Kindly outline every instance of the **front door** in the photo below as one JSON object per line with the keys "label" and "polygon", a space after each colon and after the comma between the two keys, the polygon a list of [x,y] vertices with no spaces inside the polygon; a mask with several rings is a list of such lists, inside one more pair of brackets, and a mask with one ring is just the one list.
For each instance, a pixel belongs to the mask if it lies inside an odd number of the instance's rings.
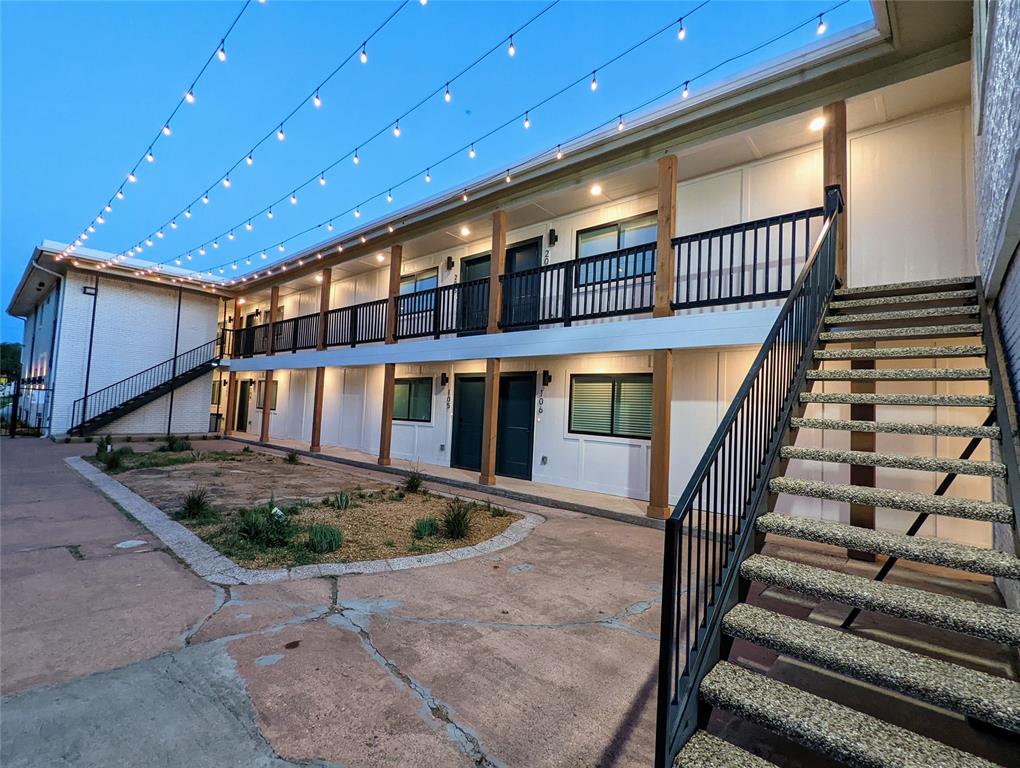
{"label": "front door", "polygon": [[501,376],[499,387],[496,458],[496,474],[529,480],[532,476],[532,464],[534,409],[536,386],[536,373],[515,373]]}
{"label": "front door", "polygon": [[473,375],[457,375],[455,379],[453,417],[453,428],[451,452],[451,466],[460,468],[478,471],[481,465],[480,456],[483,431],[483,419],[485,384],[485,377]]}
{"label": "front door", "polygon": [[249,395],[252,382],[248,380],[239,381],[237,411],[235,429],[241,432],[246,432],[248,424]]}
{"label": "front door", "polygon": [[[458,309],[458,328],[462,329],[466,328],[481,329],[470,331],[462,331],[460,335],[467,335],[475,333],[484,333],[488,318],[488,289],[484,284],[462,292],[460,297]],[[461,260],[460,277],[460,283],[465,283],[490,277],[490,254],[485,254],[478,256]]]}
{"label": "front door", "polygon": [[519,330],[538,328],[542,281],[542,274],[537,268],[541,266],[542,238],[536,239],[513,245],[506,250],[505,270],[507,275],[517,275],[506,279],[507,290],[503,298],[503,311],[507,324],[507,330]]}

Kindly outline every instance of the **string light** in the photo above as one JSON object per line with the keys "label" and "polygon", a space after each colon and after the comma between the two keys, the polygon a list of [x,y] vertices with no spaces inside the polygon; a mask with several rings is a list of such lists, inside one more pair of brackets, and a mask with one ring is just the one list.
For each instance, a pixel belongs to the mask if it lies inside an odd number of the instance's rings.
{"label": "string light", "polygon": [[683,21],[683,16],[679,20],[679,28],[677,34],[678,40],[683,41],[686,37],[686,30]]}
{"label": "string light", "polygon": [[278,249],[280,252],[284,252],[285,250],[284,242],[283,244],[282,242],[278,245]]}
{"label": "string light", "polygon": [[472,144],[469,150],[469,158],[473,160],[476,156],[476,152],[474,146],[474,144]]}
{"label": "string light", "polygon": [[195,98],[193,90],[189,89],[185,96],[186,103],[193,104],[195,103]]}
{"label": "string light", "polygon": [[130,172],[127,178],[130,183],[134,183],[138,180],[134,172],[132,172],[134,171]]}
{"label": "string light", "polygon": [[202,199],[202,203],[207,205],[209,202],[209,197],[208,193],[204,193]]}
{"label": "string light", "polygon": [[358,149],[356,149],[352,158],[352,161],[354,165],[358,165],[360,162],[359,152]]}
{"label": "string light", "polygon": [[169,124],[164,124],[163,129],[162,127],[162,132],[164,136],[168,137],[172,134],[170,133],[172,132]]}
{"label": "string light", "polygon": [[401,132],[400,129],[399,124],[399,120],[398,120],[394,122],[393,132],[392,130],[394,137],[399,137]]}
{"label": "string light", "polygon": [[272,220],[274,215],[272,209],[273,208],[269,208],[267,212],[267,218],[271,220],[271,218]]}
{"label": "string light", "polygon": [[124,194],[122,189],[119,189],[115,195],[118,200],[123,200],[124,198]]}
{"label": "string light", "polygon": [[356,208],[353,214],[356,219],[361,217],[359,216],[361,216],[360,208]]}
{"label": "string light", "polygon": [[283,141],[285,138],[285,134],[284,129],[282,123],[277,130],[276,136],[279,141]]}
{"label": "string light", "polygon": [[198,251],[200,256],[202,256],[206,255],[206,250],[204,246],[203,246],[198,249]]}
{"label": "string light", "polygon": [[105,219],[102,215],[98,215],[96,219],[96,223],[101,225],[105,223]]}
{"label": "string light", "polygon": [[221,62],[225,62],[227,59],[227,54],[225,50],[225,40],[221,40],[221,43],[218,51],[217,52],[217,57]]}
{"label": "string light", "polygon": [[186,219],[190,219],[192,215],[190,208],[189,208],[187,209],[186,209],[184,214]]}
{"label": "string light", "polygon": [[590,86],[591,91],[596,91],[598,87],[598,84],[596,75],[596,71],[593,71]]}
{"label": "string light", "polygon": [[461,199],[465,202],[469,201],[468,200],[468,194],[466,189],[462,192]]}
{"label": "string light", "polygon": [[232,230],[231,232],[228,233],[228,240],[232,241],[236,238]]}
{"label": "string light", "polygon": [[682,98],[686,100],[689,96],[689,81],[685,81],[682,92]]}
{"label": "string light", "polygon": [[516,48],[513,39],[513,34],[509,38],[509,43],[507,51],[510,57],[514,57],[516,53]]}
{"label": "string light", "polygon": [[316,90],[313,97],[312,102],[313,100],[313,105],[317,108],[321,107],[322,103],[318,90]]}
{"label": "string light", "polygon": [[817,35],[822,35],[826,32],[827,27],[822,14],[819,14],[818,18]]}
{"label": "string light", "polygon": [[247,231],[249,231],[249,232],[253,230],[253,225],[251,221],[249,220],[246,224],[245,226]]}
{"label": "string light", "polygon": [[225,176],[222,181],[223,186],[226,188],[230,188],[231,184],[231,182],[229,178],[229,176]]}
{"label": "string light", "polygon": [[450,103],[452,99],[452,95],[449,87],[449,83],[447,83],[445,88],[444,99],[446,103]]}
{"label": "string light", "polygon": [[176,220],[172,220],[170,225],[172,230],[173,229],[176,230],[178,225],[177,226]]}
{"label": "string light", "polygon": [[109,202],[105,205],[104,210],[107,212],[112,212],[113,209],[111,204]]}
{"label": "string light", "polygon": [[524,117],[523,126],[525,129],[529,129],[531,125],[530,121],[529,114],[530,113],[526,112]]}
{"label": "string light", "polygon": [[328,183],[323,172],[320,176],[319,180],[320,186],[324,186]]}
{"label": "string light", "polygon": [[297,200],[296,192],[292,192],[291,196],[290,197],[290,202],[292,205],[296,205],[298,201]]}
{"label": "string light", "polygon": [[509,169],[506,172],[505,178],[505,182],[509,184],[511,181],[511,177]]}
{"label": "string light", "polygon": [[387,192],[386,200],[388,204],[393,202],[393,196],[391,190]]}
{"label": "string light", "polygon": [[252,166],[254,161],[253,158],[253,154],[249,153],[246,158],[246,163],[248,166]]}
{"label": "string light", "polygon": [[625,127],[622,114],[619,117],[617,126],[617,130],[619,131],[623,131]]}
{"label": "string light", "polygon": [[563,153],[560,145],[557,145],[556,155],[555,155],[557,160],[562,160],[563,158]]}
{"label": "string light", "polygon": [[367,49],[366,51],[367,41],[363,44],[360,56],[360,60],[362,64],[367,64],[368,60]]}
{"label": "string light", "polygon": [[427,169],[425,175],[425,182],[430,184],[431,180],[430,169]]}

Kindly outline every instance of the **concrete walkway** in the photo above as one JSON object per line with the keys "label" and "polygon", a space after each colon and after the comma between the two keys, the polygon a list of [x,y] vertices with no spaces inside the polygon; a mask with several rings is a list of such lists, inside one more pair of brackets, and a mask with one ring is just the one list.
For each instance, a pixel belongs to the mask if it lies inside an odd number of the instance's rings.
{"label": "concrete walkway", "polygon": [[[482,557],[417,570],[218,589],[206,584],[158,548],[158,543],[66,467],[63,457],[92,451],[94,447],[22,439],[0,443],[3,468],[2,701],[0,764],[15,766],[280,766],[294,764],[361,766],[647,766],[652,760],[661,532],[562,510],[539,509],[547,518],[523,543]],[[115,545],[133,539],[144,543],[120,548]]]}

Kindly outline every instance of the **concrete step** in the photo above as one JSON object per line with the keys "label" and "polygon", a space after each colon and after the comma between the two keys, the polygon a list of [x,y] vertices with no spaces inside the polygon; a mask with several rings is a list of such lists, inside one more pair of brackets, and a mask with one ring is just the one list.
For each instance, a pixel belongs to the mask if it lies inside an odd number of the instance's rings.
{"label": "concrete step", "polygon": [[884,422],[861,420],[818,419],[793,417],[790,425],[797,429],[816,429],[894,434],[921,435],[989,439],[1001,439],[1001,432],[998,426],[974,426],[896,422]]}
{"label": "concrete step", "polygon": [[704,731],[697,731],[691,738],[677,756],[674,762],[675,768],[776,768],[775,764],[763,759],[712,735]]}
{"label": "concrete step", "polygon": [[999,607],[951,597],[913,588],[900,586],[840,572],[818,568],[763,555],[751,555],[741,564],[740,573],[743,578],[807,595],[819,600],[826,600],[941,628],[1020,648],[1020,613]]}
{"label": "concrete step", "polygon": [[880,340],[919,339],[932,339],[968,336],[982,336],[982,326],[977,323],[964,323],[927,326],[864,329],[841,331],[824,331],[819,334],[819,341],[826,343],[838,343],[856,341]]}
{"label": "concrete step", "polygon": [[945,496],[941,496],[851,485],[800,480],[780,476],[770,481],[771,492],[893,509],[948,516],[1009,525],[1013,525],[1013,513],[1010,506],[1002,503]]}
{"label": "concrete step", "polygon": [[963,545],[939,539],[904,535],[888,531],[872,530],[844,524],[770,513],[760,517],[757,522],[758,531],[860,551],[994,576],[1012,579],[1020,579],[1020,558],[999,551]]}
{"label": "concrete step", "polygon": [[971,395],[934,395],[892,394],[809,392],[802,392],[799,399],[803,403],[852,404],[906,406],[978,407],[993,407],[995,403],[994,396],[989,394]]}
{"label": "concrete step", "polygon": [[986,380],[991,378],[988,368],[877,368],[875,369],[843,369],[807,370],[807,380],[844,381],[937,381]]}
{"label": "concrete step", "polygon": [[826,449],[792,446],[784,446],[781,450],[782,458],[888,468],[902,469],[992,477],[1006,477],[1006,468],[1004,464],[990,461],[955,459],[849,450]]}
{"label": "concrete step", "polygon": [[830,310],[844,310],[874,307],[886,307],[892,305],[914,304],[932,302],[965,302],[977,299],[977,292],[975,288],[961,290],[947,291],[868,298],[836,300],[831,301],[829,306]]}
{"label": "concrete step", "polygon": [[893,323],[930,320],[934,318],[972,316],[979,314],[979,308],[975,305],[960,305],[958,306],[925,308],[921,309],[896,310],[881,312],[871,312],[855,314],[835,315],[828,315],[825,319],[825,324],[831,326],[841,326],[866,323]]}
{"label": "concrete step", "polygon": [[835,350],[815,350],[814,357],[818,360],[862,360],[916,358],[985,357],[987,348],[983,345],[957,345],[953,346],[927,346],[843,349]]}
{"label": "concrete step", "polygon": [[701,682],[700,696],[708,704],[718,707],[848,765],[869,768],[992,768],[994,764],[860,712],[721,660]]}
{"label": "concrete step", "polygon": [[917,281],[848,288],[840,288],[835,290],[835,296],[860,298],[910,294],[918,294],[926,292],[939,292],[951,290],[961,290],[974,288],[976,277],[960,277],[958,278],[951,278]]}
{"label": "concrete step", "polygon": [[843,675],[907,695],[945,709],[1020,733],[1020,683],[898,648],[802,620],[792,618],[747,604],[738,604],[723,618],[723,630],[726,634]]}

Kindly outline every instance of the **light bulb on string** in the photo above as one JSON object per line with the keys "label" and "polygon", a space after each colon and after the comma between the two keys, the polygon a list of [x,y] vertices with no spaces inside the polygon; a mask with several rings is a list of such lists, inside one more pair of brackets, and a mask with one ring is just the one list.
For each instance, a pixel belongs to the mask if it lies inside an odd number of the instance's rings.
{"label": "light bulb on string", "polygon": [[825,33],[827,26],[821,13],[818,18],[818,25],[816,31],[817,35],[821,35]]}
{"label": "light bulb on string", "polygon": [[462,193],[461,197],[464,202],[467,202],[468,198],[468,194],[466,190],[465,189]]}
{"label": "light bulb on string", "polygon": [[228,234],[228,240],[233,241],[235,238],[233,231],[230,231]]}
{"label": "light bulb on string", "polygon": [[317,89],[313,96],[313,105],[317,108],[321,107],[322,103],[318,90]]}
{"label": "light bulb on string", "polygon": [[124,194],[122,190],[123,189],[119,189],[116,194],[115,197],[119,200],[123,200],[124,198]]}
{"label": "light bulb on string", "polygon": [[689,97],[689,81],[684,83],[682,94],[682,98],[685,99]]}
{"label": "light bulb on string", "polygon": [[157,238],[159,239],[163,239],[165,235],[164,234],[162,230],[158,230],[156,234]]}
{"label": "light bulb on string", "polygon": [[248,232],[252,231],[253,229],[253,225],[251,221],[250,220],[246,223],[245,227]]}
{"label": "light bulb on string", "polygon": [[556,154],[555,156],[557,160],[562,160],[563,158],[563,153],[559,144],[557,147]]}
{"label": "light bulb on string", "polygon": [[597,90],[598,86],[596,71],[593,71],[592,75],[592,79],[590,83],[590,90],[594,92]]}
{"label": "light bulb on string", "polygon": [[155,159],[152,151],[151,148],[147,151],[146,158],[147,162],[152,163],[153,163]]}
{"label": "light bulb on string", "polygon": [[356,208],[353,214],[356,219],[360,218],[361,214],[360,212],[360,208]]}
{"label": "light bulb on string", "polygon": [[356,149],[352,158],[352,161],[354,165],[358,165],[360,162],[360,158],[358,149]]}
{"label": "light bulb on string", "polygon": [[252,153],[249,153],[246,158],[246,163],[248,166],[252,166],[254,161]]}
{"label": "light bulb on string", "polygon": [[96,223],[101,225],[105,223],[105,219],[101,214],[99,215],[98,215],[96,219]]}
{"label": "light bulb on string", "polygon": [[386,198],[387,203],[392,203],[393,199],[392,192],[388,190]]}
{"label": "light bulb on string", "polygon": [[134,183],[138,180],[134,172],[132,172],[134,171],[130,172],[127,178],[130,183]]}
{"label": "light bulb on string", "polygon": [[219,244],[217,239],[212,242],[212,246],[214,249],[218,249],[219,248]]}
{"label": "light bulb on string", "polygon": [[468,154],[470,159],[474,159],[476,156],[476,152],[473,144],[472,144],[469,150]]}
{"label": "light bulb on string", "polygon": [[362,64],[367,64],[368,60],[367,49],[366,51],[367,42],[362,44],[363,46],[360,55],[360,60]]}
{"label": "light bulb on string", "polygon": [[512,34],[509,38],[509,43],[507,51],[510,57],[514,57],[516,53],[516,48],[514,43]]}
{"label": "light bulb on string", "polygon": [[227,54],[225,50],[225,40],[221,40],[220,46],[217,52],[217,57],[221,62],[225,62],[227,59]]}
{"label": "light bulb on string", "polygon": [[449,83],[447,83],[444,95],[444,99],[446,103],[450,103],[452,99],[452,95],[449,87]]}
{"label": "light bulb on string", "polygon": [[523,126],[525,129],[529,129],[531,125],[530,120],[529,114],[530,113],[526,112],[524,117]]}
{"label": "light bulb on string", "polygon": [[277,130],[276,136],[279,141],[283,141],[285,138],[285,134],[284,129],[282,123]]}
{"label": "light bulb on string", "polygon": [[327,223],[327,231],[332,232],[334,228],[332,221],[331,221]]}
{"label": "light bulb on string", "polygon": [[282,242],[278,245],[278,249],[281,253],[284,252],[285,248],[284,244]]}
{"label": "light bulb on string", "polygon": [[162,129],[162,132],[164,136],[168,137],[172,134],[171,128],[169,124],[165,124]]}
{"label": "light bulb on string", "polygon": [[210,199],[209,198],[208,192],[207,192],[203,195],[202,199],[202,203],[204,204],[208,204]]}
{"label": "light bulb on string", "polygon": [[152,247],[153,246],[153,242],[151,238],[147,238],[145,241],[145,245],[148,247]]}
{"label": "light bulb on string", "polygon": [[200,256],[202,256],[206,255],[206,250],[204,246],[201,246],[198,250]]}
{"label": "light bulb on string", "polygon": [[511,175],[509,169],[506,172],[505,176],[505,180],[506,184],[511,182]]}
{"label": "light bulb on string", "polygon": [[223,178],[222,183],[225,188],[230,188],[231,184],[230,180],[229,175]]}
{"label": "light bulb on string", "polygon": [[271,220],[274,216],[273,212],[271,208],[269,208],[267,212],[267,218]]}
{"label": "light bulb on string", "polygon": [[264,251],[263,250],[260,254],[260,258],[263,260],[267,259],[267,253]]}
{"label": "light bulb on string", "polygon": [[192,215],[190,208],[189,208],[187,209],[186,209],[184,214],[185,218],[190,219]]}
{"label": "light bulb on string", "polygon": [[185,101],[190,104],[195,103],[195,98],[193,90],[189,89],[185,96]]}
{"label": "light bulb on string", "polygon": [[298,201],[297,200],[296,192],[292,192],[292,194],[290,197],[290,202],[292,205],[296,205]]}
{"label": "light bulb on string", "polygon": [[320,186],[325,186],[327,183],[326,177],[324,176],[324,172],[320,174],[320,178],[319,180]]}
{"label": "light bulb on string", "polygon": [[427,169],[425,175],[425,182],[430,184],[431,180],[430,169]]}
{"label": "light bulb on string", "polygon": [[686,30],[683,21],[683,16],[679,20],[679,26],[678,30],[677,35],[678,40],[683,41],[686,37]]}
{"label": "light bulb on string", "polygon": [[171,221],[170,225],[171,229],[172,229],[176,230],[178,226],[175,219]]}
{"label": "light bulb on string", "polygon": [[395,121],[393,129],[393,133],[394,137],[399,137],[401,132],[400,129],[399,125],[399,121]]}
{"label": "light bulb on string", "polygon": [[104,208],[104,209],[107,213],[112,212],[112,205],[109,203],[107,203]]}
{"label": "light bulb on string", "polygon": [[625,127],[625,125],[621,114],[618,119],[617,130],[619,131],[623,131]]}

